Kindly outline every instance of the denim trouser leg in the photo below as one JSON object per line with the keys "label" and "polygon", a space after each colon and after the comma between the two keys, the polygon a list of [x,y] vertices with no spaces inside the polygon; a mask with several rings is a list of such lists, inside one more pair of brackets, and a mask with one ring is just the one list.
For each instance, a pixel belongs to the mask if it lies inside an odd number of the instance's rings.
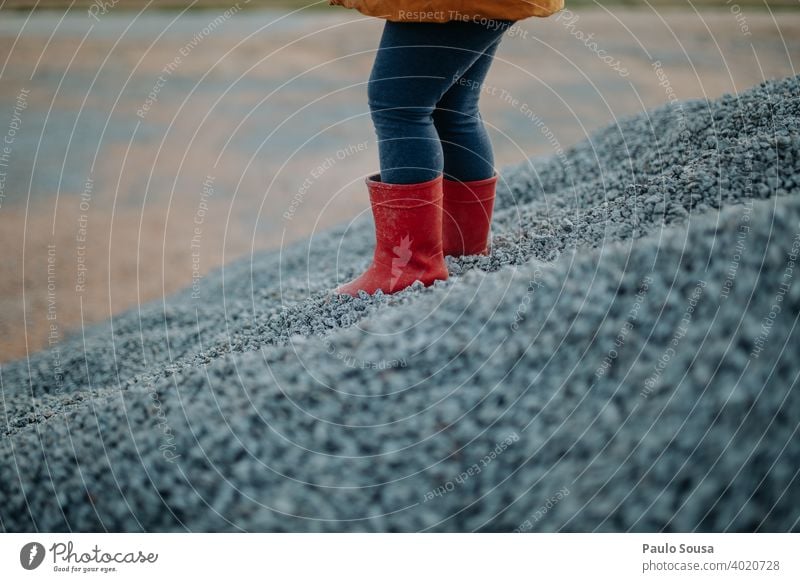
{"label": "denim trouser leg", "polygon": [[442,24],[387,22],[369,82],[369,104],[379,143],[381,172],[381,181],[394,184],[411,184],[429,181],[444,173],[451,179],[469,181],[491,177],[494,171],[491,145],[478,112],[478,102],[481,87],[503,34],[512,23],[498,21],[487,26],[478,23],[456,21]]}
{"label": "denim trouser leg", "polygon": [[433,120],[443,148],[445,178],[458,181],[474,181],[487,179],[494,175],[494,158],[492,145],[479,111],[479,99],[484,81],[493,61],[497,49],[500,43],[499,38],[444,95],[440,100],[433,114]]}

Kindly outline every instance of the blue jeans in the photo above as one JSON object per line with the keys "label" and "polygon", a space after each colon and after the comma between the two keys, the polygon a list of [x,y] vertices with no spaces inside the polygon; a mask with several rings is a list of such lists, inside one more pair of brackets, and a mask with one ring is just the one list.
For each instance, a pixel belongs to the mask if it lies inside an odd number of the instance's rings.
{"label": "blue jeans", "polygon": [[509,21],[494,21],[487,24],[473,22],[454,21],[443,24],[399,22],[386,23],[368,86],[369,106],[378,139],[382,182],[394,184],[412,184],[426,182],[443,174],[448,179],[462,181],[484,180],[494,175],[494,158],[491,143],[479,112],[479,99],[484,81],[504,33],[514,23]]}

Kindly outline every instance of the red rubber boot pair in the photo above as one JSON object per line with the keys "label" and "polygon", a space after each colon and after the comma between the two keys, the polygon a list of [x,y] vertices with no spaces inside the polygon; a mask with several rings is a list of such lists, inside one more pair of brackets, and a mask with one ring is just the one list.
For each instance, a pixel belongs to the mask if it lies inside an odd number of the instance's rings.
{"label": "red rubber boot pair", "polygon": [[337,288],[335,293],[356,296],[360,290],[372,295],[379,289],[388,294],[403,290],[418,280],[427,287],[437,280],[447,280],[448,273],[444,260],[444,255],[488,254],[488,241],[497,177],[477,182],[456,182],[439,178],[420,184],[401,185],[381,183],[378,175],[367,179],[376,233],[376,244],[372,264],[360,277]]}

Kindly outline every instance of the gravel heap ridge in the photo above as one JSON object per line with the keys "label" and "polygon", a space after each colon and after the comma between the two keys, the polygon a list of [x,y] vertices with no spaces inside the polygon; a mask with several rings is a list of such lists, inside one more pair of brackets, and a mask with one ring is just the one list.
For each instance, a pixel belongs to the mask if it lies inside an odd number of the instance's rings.
{"label": "gravel heap ridge", "polygon": [[198,300],[191,289],[96,325],[53,349],[1,368],[0,527],[5,530],[490,531],[798,531],[800,525],[799,281],[800,211],[800,77],[764,83],[737,96],[672,104],[604,129],[559,156],[537,159],[503,171],[491,257],[448,259],[452,279],[428,289],[413,287],[395,296],[337,298],[326,291],[360,271],[370,259],[373,237],[368,219],[226,267],[201,281]]}

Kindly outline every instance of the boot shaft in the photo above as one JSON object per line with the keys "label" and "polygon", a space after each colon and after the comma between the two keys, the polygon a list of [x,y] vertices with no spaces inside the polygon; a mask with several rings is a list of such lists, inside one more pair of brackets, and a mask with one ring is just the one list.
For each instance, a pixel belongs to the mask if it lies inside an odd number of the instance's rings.
{"label": "boot shaft", "polygon": [[425,183],[405,185],[397,185],[381,183],[378,176],[372,176],[367,181],[376,229],[376,239],[375,260],[396,270],[423,271],[433,264],[437,264],[442,252],[442,200],[443,194],[441,177]]}
{"label": "boot shaft", "polygon": [[453,256],[488,254],[490,231],[496,194],[497,174],[489,179],[471,182],[463,182],[443,180],[443,254]]}

